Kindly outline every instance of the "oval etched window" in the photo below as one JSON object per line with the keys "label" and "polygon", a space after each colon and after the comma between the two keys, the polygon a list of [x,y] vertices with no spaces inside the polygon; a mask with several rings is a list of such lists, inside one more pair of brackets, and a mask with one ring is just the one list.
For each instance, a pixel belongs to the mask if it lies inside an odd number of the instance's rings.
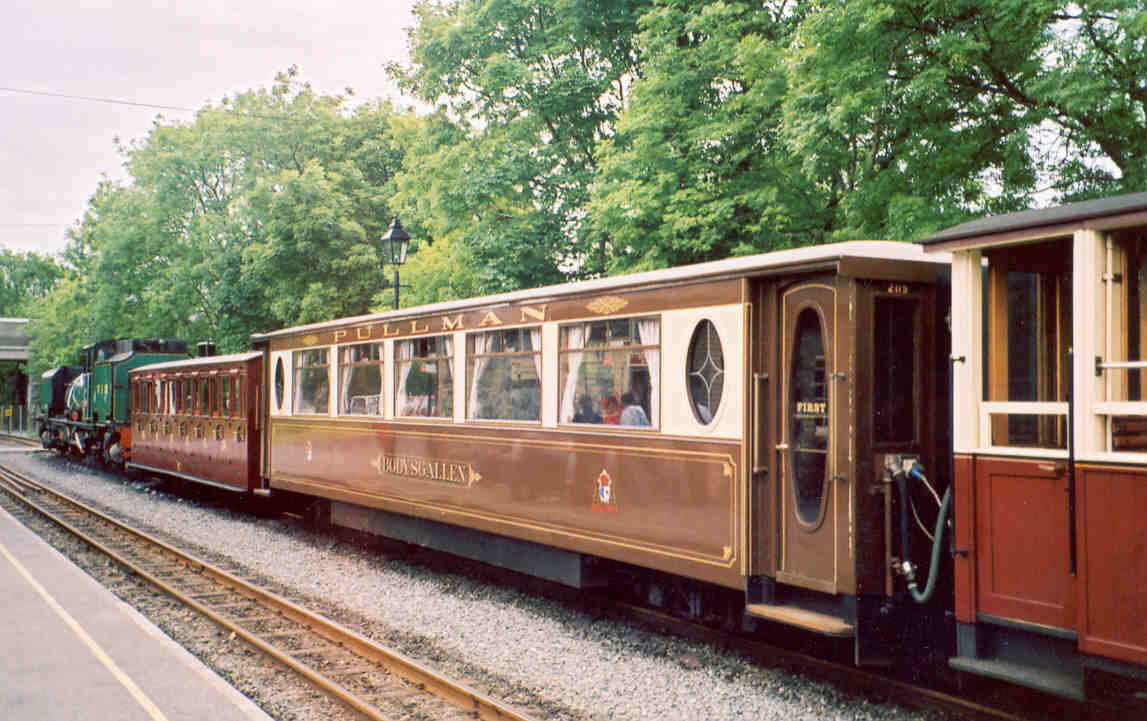
{"label": "oval etched window", "polygon": [[723,395],[724,371],[723,350],[719,335],[713,323],[708,320],[702,320],[697,324],[690,342],[687,360],[687,380],[692,410],[699,422],[706,425],[710,424],[717,413]]}
{"label": "oval etched window", "polygon": [[795,500],[794,509],[799,521],[806,524],[815,524],[820,520],[826,492],[829,425],[826,364],[822,329],[818,313],[813,308],[807,308],[799,313],[794,331],[790,385],[790,434],[791,480]]}
{"label": "oval etched window", "polygon": [[282,357],[279,357],[276,362],[275,377],[275,402],[277,411],[282,409],[285,393],[285,380],[283,362]]}

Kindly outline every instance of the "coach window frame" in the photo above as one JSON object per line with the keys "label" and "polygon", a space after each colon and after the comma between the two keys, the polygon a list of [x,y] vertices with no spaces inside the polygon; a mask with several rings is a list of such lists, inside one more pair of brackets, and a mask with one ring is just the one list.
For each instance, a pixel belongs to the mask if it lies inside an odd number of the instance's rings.
{"label": "coach window frame", "polygon": [[[542,354],[542,327],[537,325],[502,329],[485,330],[467,333],[465,350],[466,376],[466,421],[490,422],[540,424],[542,419],[543,385]],[[534,417],[525,418],[505,417],[480,417],[475,414],[475,409],[479,404],[479,396],[489,387],[483,384],[483,379],[498,367],[490,365],[508,359],[512,365],[505,381],[514,382],[512,376],[514,359],[530,359],[534,375],[536,389],[533,397]],[[507,351],[510,342],[515,344],[516,350]],[[521,368],[516,382],[521,383]],[[515,389],[511,388],[511,397]],[[526,344],[531,347],[523,349]]]}
{"label": "coach window frame", "polygon": [[[655,432],[660,430],[662,334],[662,316],[656,313],[628,316],[592,319],[558,325],[558,415],[559,425]],[[649,425],[622,425],[619,420],[622,413],[621,398],[634,390],[632,368],[645,367],[649,388],[643,395],[649,404],[639,403]],[[601,356],[595,359],[599,366],[611,366],[611,388],[601,388],[604,375],[592,381],[598,385],[599,397],[595,399],[588,387],[591,379],[585,378],[587,386],[578,391],[589,354]],[[613,370],[614,358],[617,353],[628,354],[629,358],[623,357],[626,378],[625,390],[617,394],[618,383]],[[596,422],[576,421],[583,397],[591,399],[590,410],[602,418]],[[576,359],[578,379],[570,386],[570,365]],[[641,326],[642,322],[655,324],[645,327],[644,335],[656,334],[656,342],[646,342]],[[626,336],[622,338],[615,334],[621,323],[627,324]],[[640,354],[642,363],[633,363],[634,353]],[[616,400],[616,410],[608,400]]]}

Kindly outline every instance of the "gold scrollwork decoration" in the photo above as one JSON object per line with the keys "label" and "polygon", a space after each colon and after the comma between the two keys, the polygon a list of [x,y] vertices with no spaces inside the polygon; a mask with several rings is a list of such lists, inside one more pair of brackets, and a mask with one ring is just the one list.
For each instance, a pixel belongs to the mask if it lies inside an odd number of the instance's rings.
{"label": "gold scrollwork decoration", "polygon": [[307,346],[311,346],[316,345],[319,341],[318,335],[306,335],[302,340],[303,344]]}
{"label": "gold scrollwork decoration", "polygon": [[615,313],[628,305],[629,301],[624,298],[617,296],[603,296],[593,300],[586,305],[587,309],[595,313],[603,315]]}

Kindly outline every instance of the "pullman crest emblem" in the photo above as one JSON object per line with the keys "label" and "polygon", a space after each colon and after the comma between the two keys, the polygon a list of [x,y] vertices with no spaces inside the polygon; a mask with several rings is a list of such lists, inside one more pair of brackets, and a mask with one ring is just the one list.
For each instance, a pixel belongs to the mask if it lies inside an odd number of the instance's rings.
{"label": "pullman crest emblem", "polygon": [[598,477],[596,483],[596,490],[593,501],[591,505],[591,510],[595,512],[606,513],[618,513],[617,496],[614,482],[607,470],[603,468]]}

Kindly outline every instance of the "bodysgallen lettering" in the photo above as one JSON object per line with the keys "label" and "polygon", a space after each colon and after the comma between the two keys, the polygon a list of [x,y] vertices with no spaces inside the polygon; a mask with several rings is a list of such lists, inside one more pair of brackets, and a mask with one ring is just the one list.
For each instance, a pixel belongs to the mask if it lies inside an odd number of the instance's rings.
{"label": "bodysgallen lettering", "polygon": [[426,459],[416,457],[394,456],[381,456],[373,465],[382,473],[406,477],[418,478],[462,485],[468,485],[471,481],[470,464]]}

